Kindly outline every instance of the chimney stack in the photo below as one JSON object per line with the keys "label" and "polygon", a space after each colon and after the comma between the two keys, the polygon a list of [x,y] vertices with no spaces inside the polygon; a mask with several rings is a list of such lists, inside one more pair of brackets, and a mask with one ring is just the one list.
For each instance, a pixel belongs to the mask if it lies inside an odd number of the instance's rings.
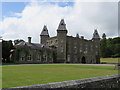
{"label": "chimney stack", "polygon": [[84,36],[81,36],[81,39],[84,39]]}
{"label": "chimney stack", "polygon": [[31,37],[28,37],[28,43],[31,43]]}

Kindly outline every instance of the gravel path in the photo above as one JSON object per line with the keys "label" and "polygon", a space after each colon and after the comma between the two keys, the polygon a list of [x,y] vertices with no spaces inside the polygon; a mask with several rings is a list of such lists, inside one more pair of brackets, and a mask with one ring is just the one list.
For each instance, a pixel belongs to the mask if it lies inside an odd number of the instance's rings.
{"label": "gravel path", "polygon": [[[86,65],[99,66],[116,66],[113,64],[74,64],[70,63],[72,64],[59,63],[55,63],[55,64],[59,64],[72,65]],[[18,64],[16,65],[0,65],[0,66],[4,67],[2,66],[18,66],[31,65],[49,65],[47,64]],[[55,65],[53,64],[48,64],[51,65]]]}

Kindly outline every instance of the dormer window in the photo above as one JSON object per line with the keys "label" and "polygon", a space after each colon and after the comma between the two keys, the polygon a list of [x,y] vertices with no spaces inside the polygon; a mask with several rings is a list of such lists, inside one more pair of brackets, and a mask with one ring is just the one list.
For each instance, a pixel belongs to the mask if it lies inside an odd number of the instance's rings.
{"label": "dormer window", "polygon": [[47,31],[45,29],[42,31]]}

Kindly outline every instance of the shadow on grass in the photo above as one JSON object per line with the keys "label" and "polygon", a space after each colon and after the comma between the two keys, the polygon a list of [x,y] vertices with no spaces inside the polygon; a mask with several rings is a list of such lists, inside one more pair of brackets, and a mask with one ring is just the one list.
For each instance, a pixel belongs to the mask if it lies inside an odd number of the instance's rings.
{"label": "shadow on grass", "polygon": [[0,63],[0,65],[16,65],[18,64],[12,63]]}

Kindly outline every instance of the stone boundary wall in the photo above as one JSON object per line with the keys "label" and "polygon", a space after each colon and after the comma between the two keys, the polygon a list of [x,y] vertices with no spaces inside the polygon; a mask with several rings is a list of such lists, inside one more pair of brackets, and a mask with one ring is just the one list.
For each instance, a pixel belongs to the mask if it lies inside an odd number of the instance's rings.
{"label": "stone boundary wall", "polygon": [[120,88],[120,74],[118,75],[112,75],[108,76],[96,77],[84,79],[74,80],[59,82],[52,83],[42,84],[33,85],[25,86],[16,87],[3,89],[1,90],[23,90],[21,89],[25,90],[23,89],[27,90],[38,89],[36,88],[41,89],[50,89],[54,90],[52,89],[56,90],[57,88],[61,89],[70,88]]}

